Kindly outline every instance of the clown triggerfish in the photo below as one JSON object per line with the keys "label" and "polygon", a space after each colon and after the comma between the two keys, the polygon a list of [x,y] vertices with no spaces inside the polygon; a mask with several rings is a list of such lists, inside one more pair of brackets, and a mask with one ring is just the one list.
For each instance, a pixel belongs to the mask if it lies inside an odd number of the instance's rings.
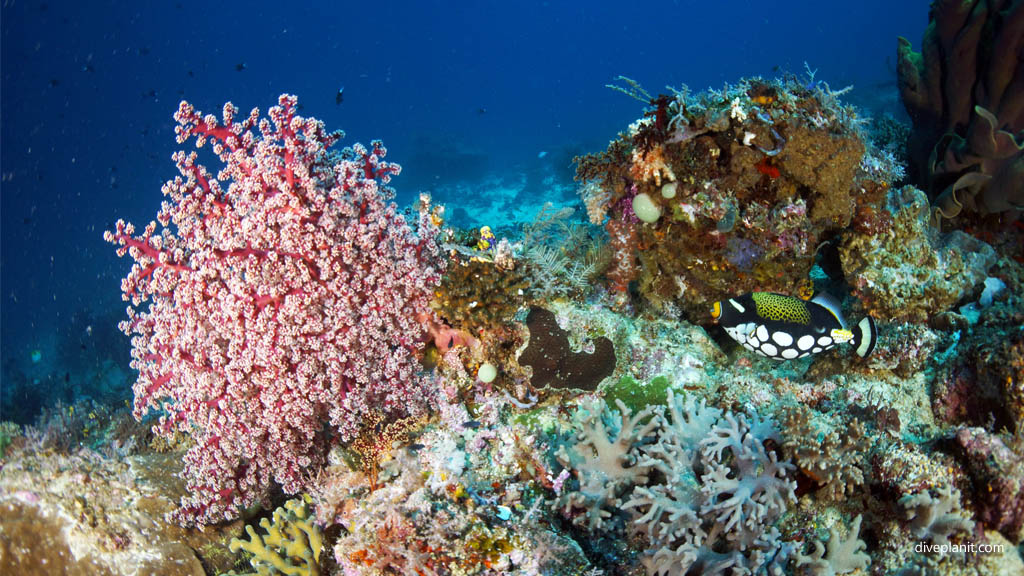
{"label": "clown triggerfish", "polygon": [[867,357],[874,348],[877,338],[876,326],[870,317],[863,318],[853,330],[848,329],[837,301],[831,296],[824,294],[817,295],[809,301],[774,293],[755,292],[713,303],[712,315],[732,338],[749,350],[766,357],[780,360],[801,358],[830,349],[841,343],[851,343],[860,357]]}

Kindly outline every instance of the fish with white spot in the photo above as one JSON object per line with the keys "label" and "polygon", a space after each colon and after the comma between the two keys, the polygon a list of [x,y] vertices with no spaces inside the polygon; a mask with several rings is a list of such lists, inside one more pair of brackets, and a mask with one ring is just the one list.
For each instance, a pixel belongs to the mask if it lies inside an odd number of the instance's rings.
{"label": "fish with white spot", "polygon": [[874,349],[877,339],[877,330],[873,319],[866,316],[852,329],[848,328],[836,299],[826,294],[820,294],[808,301],[793,297],[769,292],[755,292],[713,303],[712,316],[731,337],[747,349],[766,357],[781,360],[801,358],[831,349],[840,344],[850,343],[860,357],[867,357]]}

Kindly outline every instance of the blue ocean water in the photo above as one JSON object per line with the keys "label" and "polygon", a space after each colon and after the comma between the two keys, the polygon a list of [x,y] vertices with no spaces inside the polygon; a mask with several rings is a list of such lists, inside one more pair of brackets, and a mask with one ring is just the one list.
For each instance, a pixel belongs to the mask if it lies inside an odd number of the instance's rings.
{"label": "blue ocean water", "polygon": [[[0,419],[29,422],[42,406],[83,396],[115,402],[130,395],[129,342],[115,327],[124,314],[118,283],[130,266],[101,237],[118,217],[141,224],[153,218],[161,202],[160,184],[177,174],[169,156],[176,149],[171,116],[181,98],[218,115],[224,101],[265,110],[283,92],[298,94],[304,112],[348,133],[343,145],[381,138],[405,171],[393,183],[403,204],[430,190],[439,201],[458,206],[461,194],[487,194],[497,181],[518,180],[522,204],[541,205],[553,181],[569,185],[572,155],[600,150],[640,113],[641,104],[604,87],[620,74],[636,79],[653,92],[684,83],[697,90],[752,76],[803,72],[805,62],[833,86],[855,85],[849,99],[878,113],[902,113],[895,90],[895,37],[904,35],[917,45],[927,21],[927,3],[868,0],[856,3],[724,1],[651,2],[635,8],[620,2],[392,2],[388,3],[152,2],[50,2],[9,0],[2,7],[2,57],[0,314]],[[456,214],[468,225],[478,216],[465,211]]]}

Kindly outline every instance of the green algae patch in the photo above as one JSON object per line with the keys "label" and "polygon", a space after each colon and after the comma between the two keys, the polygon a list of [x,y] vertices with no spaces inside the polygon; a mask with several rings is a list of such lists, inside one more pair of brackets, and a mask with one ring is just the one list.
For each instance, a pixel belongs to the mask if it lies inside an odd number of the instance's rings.
{"label": "green algae patch", "polygon": [[650,405],[657,405],[664,404],[666,396],[670,383],[668,378],[664,376],[656,376],[646,383],[639,382],[630,375],[623,375],[618,382],[610,386],[605,392],[605,401],[610,406],[616,406],[616,400],[620,400],[634,413]]}

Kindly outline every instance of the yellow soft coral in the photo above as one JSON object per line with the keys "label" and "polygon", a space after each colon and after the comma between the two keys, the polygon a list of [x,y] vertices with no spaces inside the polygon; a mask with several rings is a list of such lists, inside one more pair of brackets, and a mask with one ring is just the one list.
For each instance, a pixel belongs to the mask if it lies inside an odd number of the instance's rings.
{"label": "yellow soft coral", "polygon": [[[291,576],[320,576],[319,558],[323,545],[321,530],[313,523],[306,500],[299,498],[289,501],[274,511],[272,524],[266,517],[261,520],[260,525],[266,532],[265,536],[258,535],[252,526],[245,526],[250,540],[233,539],[228,547],[233,552],[244,550],[254,555],[250,563],[257,572],[242,576],[268,576],[280,574]],[[228,574],[234,575],[233,571]]]}

